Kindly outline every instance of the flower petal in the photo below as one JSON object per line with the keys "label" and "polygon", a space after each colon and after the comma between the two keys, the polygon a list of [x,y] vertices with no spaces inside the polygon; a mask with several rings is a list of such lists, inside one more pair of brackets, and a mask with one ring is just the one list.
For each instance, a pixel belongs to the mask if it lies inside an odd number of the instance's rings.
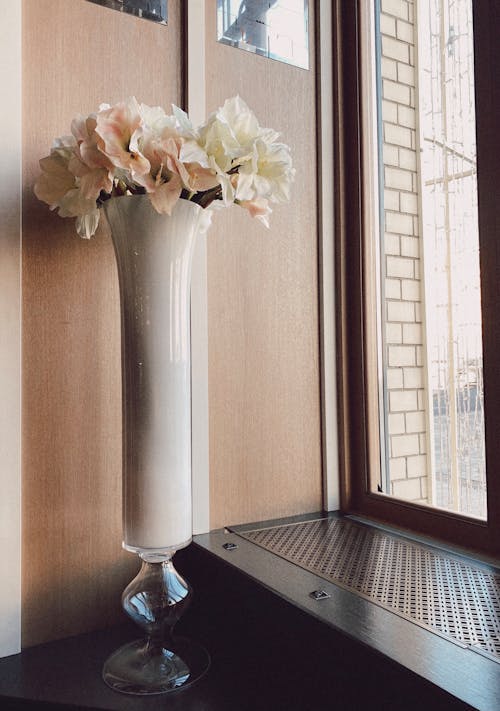
{"label": "flower petal", "polygon": [[180,197],[182,186],[179,176],[173,175],[171,179],[167,182],[162,183],[157,187],[155,191],[150,194],[150,199],[153,206],[156,211],[161,214],[165,213],[170,215],[175,204]]}
{"label": "flower petal", "polygon": [[92,211],[82,216],[77,217],[76,222],[76,231],[80,237],[88,239],[94,235],[98,227],[100,215],[100,210],[96,208]]}
{"label": "flower petal", "polygon": [[202,167],[198,162],[188,162],[184,164],[189,178],[188,187],[195,192],[202,192],[216,187],[219,182],[216,171],[211,168]]}
{"label": "flower petal", "polygon": [[269,229],[269,224],[268,217],[272,211],[267,200],[259,197],[250,201],[239,201],[238,204],[249,212],[250,216],[258,219]]}
{"label": "flower petal", "polygon": [[82,195],[85,199],[92,199],[96,201],[101,191],[111,193],[113,186],[112,180],[110,180],[108,172],[105,168],[98,168],[95,170],[89,171],[80,179],[80,188]]}
{"label": "flower petal", "polygon": [[121,102],[110,108],[99,112],[96,117],[96,132],[101,138],[103,142],[103,150],[114,166],[142,174],[149,170],[149,163],[136,151],[128,150],[132,137],[141,124],[140,106],[133,96],[126,102]]}
{"label": "flower petal", "polygon": [[84,196],[79,188],[75,188],[68,191],[59,201],[59,207],[58,214],[62,217],[75,217],[82,216],[96,209],[96,204],[95,199],[88,199]]}
{"label": "flower petal", "polygon": [[66,164],[57,154],[46,157],[40,160],[40,166],[43,171],[34,186],[34,191],[37,198],[47,203],[54,209],[67,192],[75,187],[75,177],[68,169]]}

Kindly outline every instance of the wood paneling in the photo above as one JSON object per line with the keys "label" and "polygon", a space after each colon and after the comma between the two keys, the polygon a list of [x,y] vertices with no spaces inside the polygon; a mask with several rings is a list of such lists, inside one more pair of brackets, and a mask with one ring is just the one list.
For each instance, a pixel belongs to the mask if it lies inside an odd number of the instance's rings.
{"label": "wood paneling", "polygon": [[111,623],[119,614],[121,592],[137,566],[135,557],[121,552],[121,396],[118,291],[116,271],[110,238],[103,226],[92,241],[81,240],[74,232],[74,221],[59,218],[33,197],[32,186],[38,172],[38,159],[47,154],[54,137],[69,133],[70,120],[77,114],[94,112],[102,101],[112,103],[134,94],[143,102],[165,106],[181,102],[180,0],[169,0],[169,25],[164,27],[81,0],[23,0],[23,85],[24,89],[23,166],[23,644],[29,645]]}
{"label": "wood paneling", "polygon": [[[208,293],[211,527],[313,511],[321,508],[321,459],[317,244],[316,133],[314,46],[311,46],[311,69],[307,71],[245,52],[216,42],[215,0],[206,1],[206,75],[207,111],[213,111],[227,98],[239,93],[255,112],[261,124],[281,131],[284,141],[291,146],[297,173],[290,205],[275,205],[269,232],[236,206],[217,214],[208,236]],[[314,2],[310,2],[310,43],[313,44]]]}
{"label": "wood paneling", "polygon": [[[33,197],[32,186],[38,172],[38,159],[47,154],[54,137],[67,133],[74,114],[94,111],[102,101],[112,103],[133,94],[146,103],[168,105],[182,102],[181,0],[169,1],[169,25],[164,27],[79,0],[24,0],[23,320],[23,642],[28,645],[90,629],[112,621],[120,613],[120,593],[136,567],[135,557],[121,552],[121,398],[118,295],[116,269],[109,236],[102,227],[94,240],[77,239],[72,220],[61,220]],[[269,232],[236,207],[217,214],[208,240],[211,527],[321,509],[321,456],[318,309],[315,70],[306,71],[230,48],[215,42],[215,0],[207,0],[207,110],[212,110],[238,92],[255,111],[262,124],[278,129],[292,149],[298,172],[291,205],[275,206]]]}

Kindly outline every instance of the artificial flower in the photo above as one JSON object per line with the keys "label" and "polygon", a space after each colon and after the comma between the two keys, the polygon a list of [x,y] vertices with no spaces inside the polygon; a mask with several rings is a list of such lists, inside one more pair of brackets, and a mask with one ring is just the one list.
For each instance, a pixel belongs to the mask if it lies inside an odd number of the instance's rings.
{"label": "artificial flower", "polygon": [[227,172],[237,165],[242,158],[251,151],[252,146],[260,131],[258,122],[254,114],[240,97],[236,97],[226,100],[223,106],[210,116],[206,123],[199,131],[199,143],[204,149],[209,157],[213,158],[220,171]]}
{"label": "artificial flower", "polygon": [[76,229],[77,233],[80,237],[88,239],[95,234],[99,223],[100,213],[99,209],[95,208],[91,211],[82,216],[77,217],[76,222]]}
{"label": "artificial flower", "polygon": [[99,220],[99,209],[105,201],[116,196],[147,194],[156,212],[170,214],[179,199],[191,200],[204,208],[236,203],[268,227],[269,202],[282,202],[289,199],[294,172],[288,147],[278,142],[279,134],[272,129],[260,127],[255,115],[240,97],[229,99],[199,128],[194,128],[186,113],[174,105],[170,116],[160,107],[141,104],[134,97],[113,106],[101,104],[98,112],[87,116],[77,115],[71,125],[71,135],[56,139],[49,155],[40,161],[41,174],[35,185],[35,194],[62,217],[76,217],[77,234],[88,239],[95,233]]}
{"label": "artificial flower", "polygon": [[37,198],[45,202],[49,205],[51,210],[57,209],[60,201],[66,193],[75,187],[75,175],[68,170],[69,157],[57,150],[52,149],[50,155],[40,160],[39,163],[42,173],[35,185],[34,191]]}
{"label": "artificial flower", "polygon": [[160,177],[156,189],[151,193],[150,198],[152,205],[158,213],[165,213],[170,215],[175,204],[180,197],[182,190],[182,184],[179,176],[174,175],[167,181],[161,181],[161,175]]}
{"label": "artificial flower", "polygon": [[258,138],[254,143],[252,155],[241,166],[238,173],[238,182],[236,192],[236,198],[242,200],[251,200],[257,197],[263,197],[276,202],[287,202],[290,198],[290,188],[294,175],[288,147],[283,144],[275,143],[268,143]]}
{"label": "artificial flower", "polygon": [[250,216],[256,218],[260,221],[267,227],[269,227],[268,217],[272,212],[267,199],[261,197],[257,197],[252,200],[248,200],[238,201],[237,204],[238,204],[249,212]]}
{"label": "artificial flower", "polygon": [[150,169],[150,164],[137,148],[135,132],[140,129],[142,120],[141,109],[136,99],[132,97],[126,102],[121,102],[112,107],[99,111],[96,117],[96,126],[95,130],[103,142],[102,150],[114,166],[130,172],[133,178],[147,174]]}

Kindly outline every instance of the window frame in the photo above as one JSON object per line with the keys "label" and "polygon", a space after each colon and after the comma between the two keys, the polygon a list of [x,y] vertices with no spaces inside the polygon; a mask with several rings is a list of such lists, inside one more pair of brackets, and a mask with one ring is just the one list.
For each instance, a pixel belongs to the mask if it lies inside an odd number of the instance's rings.
{"label": "window frame", "polygon": [[404,501],[373,491],[370,482],[378,481],[380,470],[380,449],[374,354],[374,334],[373,287],[366,267],[370,258],[364,236],[370,210],[368,172],[364,166],[363,153],[370,138],[363,120],[367,98],[362,89],[363,63],[361,59],[363,28],[361,20],[364,0],[335,0],[333,22],[334,50],[334,101],[335,207],[338,365],[340,489],[341,511],[360,515],[435,538],[474,553],[500,559],[500,476],[495,476],[494,465],[500,458],[500,396],[500,363],[496,357],[500,350],[500,284],[499,211],[495,204],[495,180],[500,162],[500,135],[493,118],[500,115],[500,46],[497,29],[500,25],[500,5],[493,0],[473,0],[475,69],[477,146],[479,230],[483,332],[485,437],[486,444],[487,520],[483,521],[431,507]]}

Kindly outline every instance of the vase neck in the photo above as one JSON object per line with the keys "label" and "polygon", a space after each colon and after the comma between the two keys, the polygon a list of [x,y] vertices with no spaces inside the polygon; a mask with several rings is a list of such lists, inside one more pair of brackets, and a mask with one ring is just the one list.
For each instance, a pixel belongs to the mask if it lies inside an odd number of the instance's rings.
{"label": "vase neck", "polygon": [[143,563],[148,564],[168,563],[171,562],[176,550],[169,550],[167,551],[150,551],[139,552],[138,554]]}

